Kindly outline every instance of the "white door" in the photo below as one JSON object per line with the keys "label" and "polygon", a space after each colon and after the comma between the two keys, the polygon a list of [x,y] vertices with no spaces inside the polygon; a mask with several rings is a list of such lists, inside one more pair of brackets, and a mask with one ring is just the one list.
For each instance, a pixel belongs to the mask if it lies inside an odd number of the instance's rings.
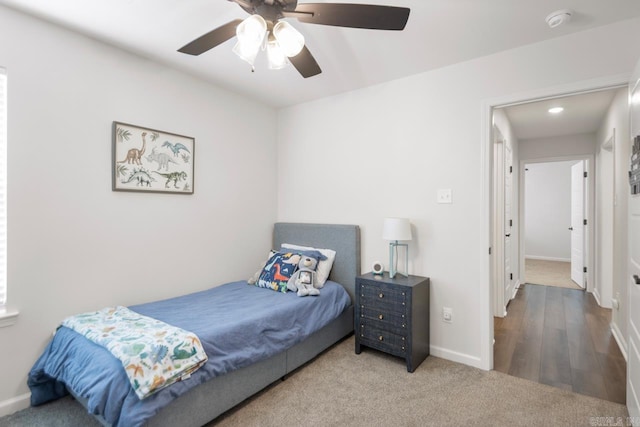
{"label": "white door", "polygon": [[511,214],[513,193],[512,191],[513,161],[512,151],[510,146],[505,140],[504,147],[504,159],[505,163],[504,168],[504,229],[505,233],[504,242],[504,264],[505,270],[504,293],[505,291],[504,299],[505,305],[508,303],[513,295],[513,289],[514,283],[512,275],[511,260],[511,249],[512,217],[512,212]]}
{"label": "white door", "polygon": [[[629,414],[634,425],[640,425],[640,404],[639,400],[640,386],[640,194],[630,195],[629,202],[629,218],[628,227],[629,249],[627,282],[628,286],[629,325],[628,329],[629,341],[627,377],[627,405]],[[631,121],[630,125],[632,142],[640,133],[640,104],[637,99],[640,93],[639,80],[635,78],[630,87],[634,89],[631,93],[637,101],[631,103]],[[632,147],[632,156],[640,156],[636,149],[640,147]],[[640,61],[636,70],[640,71]]]}
{"label": "white door", "polygon": [[581,161],[572,166],[571,199],[571,225],[569,229],[571,230],[571,279],[584,289],[584,246],[585,228],[584,221],[585,217],[584,212],[584,182],[585,162]]}

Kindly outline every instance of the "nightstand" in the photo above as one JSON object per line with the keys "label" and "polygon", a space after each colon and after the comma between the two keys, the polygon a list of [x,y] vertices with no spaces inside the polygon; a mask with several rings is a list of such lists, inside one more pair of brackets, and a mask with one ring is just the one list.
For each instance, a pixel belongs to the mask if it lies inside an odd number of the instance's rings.
{"label": "nightstand", "polygon": [[425,277],[396,275],[392,280],[387,271],[381,276],[375,276],[371,273],[356,277],[355,334],[355,353],[360,354],[362,345],[406,359],[407,372],[413,372],[429,354],[429,295],[430,279]]}

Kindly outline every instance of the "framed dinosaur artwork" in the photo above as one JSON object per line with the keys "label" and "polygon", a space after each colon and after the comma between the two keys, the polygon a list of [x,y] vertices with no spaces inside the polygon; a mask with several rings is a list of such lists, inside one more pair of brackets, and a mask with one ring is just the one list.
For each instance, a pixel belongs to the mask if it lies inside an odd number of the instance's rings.
{"label": "framed dinosaur artwork", "polygon": [[195,142],[194,138],[113,121],[112,134],[113,155],[112,160],[112,191],[150,192],[180,194],[194,194],[194,160]]}

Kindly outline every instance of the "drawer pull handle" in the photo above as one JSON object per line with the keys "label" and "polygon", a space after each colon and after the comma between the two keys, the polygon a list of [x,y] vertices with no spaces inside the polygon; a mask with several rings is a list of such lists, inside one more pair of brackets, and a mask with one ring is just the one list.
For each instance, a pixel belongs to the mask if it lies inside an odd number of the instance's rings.
{"label": "drawer pull handle", "polygon": [[383,292],[382,294],[381,292],[379,295],[379,298],[383,298],[384,296]]}
{"label": "drawer pull handle", "polygon": [[379,341],[383,341],[383,336],[379,336],[378,340],[379,338]]}
{"label": "drawer pull handle", "polygon": [[379,320],[383,320],[384,318],[385,317],[381,314],[378,316]]}
{"label": "drawer pull handle", "polygon": [[636,285],[640,285],[640,277],[637,275],[633,275],[633,278]]}

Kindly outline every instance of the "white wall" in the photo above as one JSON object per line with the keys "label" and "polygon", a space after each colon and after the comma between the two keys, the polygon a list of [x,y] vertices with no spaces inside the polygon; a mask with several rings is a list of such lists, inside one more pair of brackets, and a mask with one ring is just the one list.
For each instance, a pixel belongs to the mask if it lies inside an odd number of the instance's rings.
{"label": "white wall", "polygon": [[[482,330],[491,319],[483,317],[479,301],[489,301],[482,293],[488,256],[483,233],[483,218],[482,129],[483,106],[492,99],[520,93],[530,93],[557,86],[631,72],[639,52],[627,42],[640,37],[640,20],[636,19],[508,51],[367,88],[284,109],[279,112],[278,154],[280,163],[278,179],[279,192],[278,213],[279,220],[358,223],[362,228],[362,266],[366,271],[375,259],[385,259],[387,246],[381,237],[383,217],[395,215],[410,217],[415,227],[415,239],[410,243],[412,256],[411,273],[431,277],[431,354],[478,366],[490,366],[484,349],[490,339]],[[453,189],[453,204],[436,204],[436,193],[441,188]],[[316,183],[313,204],[300,202],[300,194],[307,194],[310,181]],[[453,322],[449,324],[441,320],[442,306],[453,307]],[[305,159],[304,170],[300,169],[300,159]]]}
{"label": "white wall", "polygon": [[[26,376],[57,324],[67,315],[116,304],[129,305],[203,289],[251,275],[270,247],[271,227],[276,218],[276,111],[184,74],[13,11],[0,6],[0,64],[8,69],[9,240],[8,265],[9,304],[21,311],[16,325],[0,329],[0,412],[14,399],[27,393]],[[194,196],[111,192],[111,124],[115,120],[195,137],[195,192]],[[246,126],[246,117],[251,117],[251,126]]]}
{"label": "white wall", "polygon": [[562,261],[571,261],[571,232],[569,228],[571,224],[571,167],[577,161],[561,161],[559,162],[532,163],[526,164],[524,187],[525,207],[524,211],[525,241],[525,257],[529,258]]}
{"label": "white wall", "polygon": [[[619,308],[612,311],[612,328],[624,353],[627,349],[626,339],[627,333],[628,303],[626,296],[627,246],[627,217],[629,186],[627,173],[629,166],[630,143],[629,128],[628,89],[623,88],[618,91],[597,134],[598,148],[596,159],[598,170],[598,183],[596,201],[600,221],[596,230],[597,250],[601,251],[598,258],[596,290],[603,306],[611,307],[611,298],[619,300]],[[602,146],[614,133],[615,128],[615,142],[612,151],[606,150]],[[602,226],[609,223],[607,227]]]}
{"label": "white wall", "polygon": [[597,152],[596,134],[579,134],[536,139],[528,139],[520,141],[520,156],[521,160],[535,160],[566,157],[571,157],[585,155],[593,155]]}

